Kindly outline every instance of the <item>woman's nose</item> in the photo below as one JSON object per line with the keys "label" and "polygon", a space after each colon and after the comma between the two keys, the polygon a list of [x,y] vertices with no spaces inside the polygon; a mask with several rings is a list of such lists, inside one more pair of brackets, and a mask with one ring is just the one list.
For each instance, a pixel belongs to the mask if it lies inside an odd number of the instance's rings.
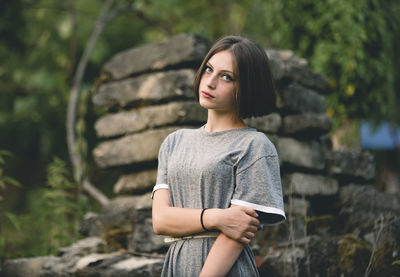
{"label": "woman's nose", "polygon": [[217,80],[216,75],[212,75],[207,79],[207,83],[206,83],[209,88],[215,88],[216,86],[216,84]]}

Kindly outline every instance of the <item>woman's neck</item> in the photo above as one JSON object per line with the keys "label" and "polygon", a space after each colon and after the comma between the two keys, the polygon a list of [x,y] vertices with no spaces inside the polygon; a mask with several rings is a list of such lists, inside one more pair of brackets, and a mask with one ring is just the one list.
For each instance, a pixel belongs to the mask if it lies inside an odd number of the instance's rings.
{"label": "woman's neck", "polygon": [[235,115],[230,113],[222,114],[212,110],[208,110],[208,117],[207,122],[205,126],[205,130],[208,132],[216,132],[234,129],[237,129],[246,127],[246,126],[242,119]]}

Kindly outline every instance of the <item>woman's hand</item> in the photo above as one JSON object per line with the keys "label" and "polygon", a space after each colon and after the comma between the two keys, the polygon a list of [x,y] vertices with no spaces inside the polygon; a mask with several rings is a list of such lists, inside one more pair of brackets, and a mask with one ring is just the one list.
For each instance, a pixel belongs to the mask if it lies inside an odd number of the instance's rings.
{"label": "woman's hand", "polygon": [[[204,214],[204,219],[209,222],[213,222],[213,227],[220,230],[224,234],[232,239],[247,245],[255,235],[258,229],[260,223],[257,218],[258,216],[254,209],[246,207],[233,205],[229,208],[216,211],[215,209],[207,210]],[[218,214],[212,214],[216,212]],[[210,221],[206,218],[208,217]]]}

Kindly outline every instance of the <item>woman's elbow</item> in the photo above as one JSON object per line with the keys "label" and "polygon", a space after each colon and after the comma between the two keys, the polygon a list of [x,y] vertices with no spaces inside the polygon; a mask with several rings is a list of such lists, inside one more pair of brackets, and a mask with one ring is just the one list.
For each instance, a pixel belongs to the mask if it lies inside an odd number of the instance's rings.
{"label": "woman's elbow", "polygon": [[162,233],[161,229],[158,225],[153,222],[153,232],[157,235],[162,235]]}
{"label": "woman's elbow", "polygon": [[154,213],[152,217],[152,222],[153,230],[156,235],[163,235],[165,234],[163,229],[163,225],[159,218],[160,217],[154,216]]}

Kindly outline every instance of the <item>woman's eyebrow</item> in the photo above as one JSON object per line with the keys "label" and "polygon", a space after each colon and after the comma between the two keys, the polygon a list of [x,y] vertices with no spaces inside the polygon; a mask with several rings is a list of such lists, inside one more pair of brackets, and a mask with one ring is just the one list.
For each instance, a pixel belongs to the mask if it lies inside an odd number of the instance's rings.
{"label": "woman's eyebrow", "polygon": [[[232,74],[235,75],[233,71],[222,69],[221,72],[227,72]],[[214,68],[211,63],[210,64],[208,61],[206,65],[212,68],[213,70]]]}

